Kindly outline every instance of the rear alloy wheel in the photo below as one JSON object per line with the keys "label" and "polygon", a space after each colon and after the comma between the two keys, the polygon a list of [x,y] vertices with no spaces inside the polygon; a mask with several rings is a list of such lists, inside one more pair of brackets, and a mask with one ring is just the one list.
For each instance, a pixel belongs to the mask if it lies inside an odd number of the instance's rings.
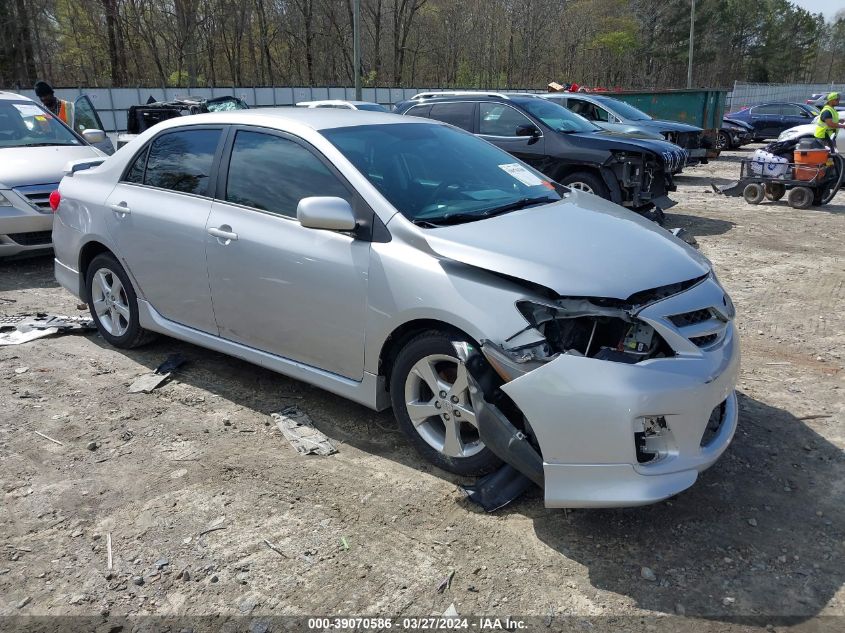
{"label": "rear alloy wheel", "polygon": [[499,466],[501,462],[482,442],[477,429],[476,414],[471,403],[465,366],[458,361],[452,342],[460,338],[437,332],[428,332],[414,339],[401,350],[395,362],[391,377],[391,398],[395,415],[400,427],[423,457],[440,468],[459,475],[474,476],[485,474]]}
{"label": "rear alloy wheel", "polygon": [[731,149],[732,145],[731,140],[729,136],[726,132],[721,131],[717,133],[716,144],[716,149],[722,151]]}
{"label": "rear alloy wheel", "polygon": [[797,209],[807,209],[813,204],[814,196],[813,190],[807,187],[799,186],[790,190],[788,196],[788,202],[791,207]]}
{"label": "rear alloy wheel", "polygon": [[140,327],[137,296],[125,271],[111,253],[104,253],[95,257],[88,267],[86,285],[92,318],[104,339],[112,345],[121,348],[131,348],[141,345],[152,338],[152,334]]}
{"label": "rear alloy wheel", "polygon": [[576,172],[566,177],[559,182],[571,189],[582,191],[596,195],[604,198],[608,198],[609,194],[607,187],[598,175],[587,172]]}

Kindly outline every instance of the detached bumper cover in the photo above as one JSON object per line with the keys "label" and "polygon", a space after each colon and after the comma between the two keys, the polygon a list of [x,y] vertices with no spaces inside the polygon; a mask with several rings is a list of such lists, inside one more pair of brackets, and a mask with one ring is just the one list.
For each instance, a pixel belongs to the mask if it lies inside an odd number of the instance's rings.
{"label": "detached bumper cover", "polygon": [[[643,505],[664,499],[693,485],[699,473],[713,464],[730,444],[737,426],[737,404],[734,390],[739,369],[739,348],[733,322],[723,323],[717,341],[702,349],[683,336],[701,332],[702,325],[690,326],[689,331],[674,327],[668,317],[712,305],[717,296],[720,303],[723,292],[716,282],[708,279],[696,288],[641,310],[640,317],[654,326],[668,340],[674,337],[678,356],[625,364],[565,354],[501,387],[513,400],[528,420],[543,455],[546,507],[603,507]],[[635,437],[641,417],[663,416],[669,428],[666,454],[648,463],[638,463]],[[703,440],[713,410],[721,410],[721,423],[713,436]]]}

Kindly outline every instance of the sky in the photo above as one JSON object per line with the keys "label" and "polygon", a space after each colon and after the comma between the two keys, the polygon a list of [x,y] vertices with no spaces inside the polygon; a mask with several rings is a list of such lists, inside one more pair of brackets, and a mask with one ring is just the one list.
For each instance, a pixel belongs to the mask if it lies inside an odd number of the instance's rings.
{"label": "sky", "polygon": [[845,0],[792,0],[793,3],[813,13],[817,13],[821,12],[825,14],[826,19],[831,20],[837,11],[845,8]]}

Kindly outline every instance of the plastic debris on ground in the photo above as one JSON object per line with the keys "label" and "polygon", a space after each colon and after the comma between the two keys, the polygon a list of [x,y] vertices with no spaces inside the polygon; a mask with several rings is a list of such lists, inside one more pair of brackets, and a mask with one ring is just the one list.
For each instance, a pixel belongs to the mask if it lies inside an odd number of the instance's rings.
{"label": "plastic debris on ground", "polygon": [[276,422],[278,428],[299,454],[304,455],[312,454],[321,455],[330,455],[336,453],[337,449],[329,438],[315,428],[309,416],[297,406],[286,407],[281,413],[273,413],[272,417]]}
{"label": "plastic debris on ground", "polygon": [[478,479],[475,484],[461,486],[468,499],[479,505],[487,512],[493,512],[507,505],[521,496],[533,485],[532,481],[509,464],[505,464],[497,470]]}
{"label": "plastic debris on ground", "polygon": [[53,335],[71,333],[82,333],[92,331],[97,328],[92,319],[85,317],[72,317],[61,315],[52,315],[44,313],[10,316],[0,316],[0,345],[17,345]]}
{"label": "plastic debris on ground", "polygon": [[170,377],[173,372],[186,362],[184,358],[181,354],[176,353],[171,355],[151,373],[143,374],[134,380],[128,389],[128,393],[149,393],[165,382]]}

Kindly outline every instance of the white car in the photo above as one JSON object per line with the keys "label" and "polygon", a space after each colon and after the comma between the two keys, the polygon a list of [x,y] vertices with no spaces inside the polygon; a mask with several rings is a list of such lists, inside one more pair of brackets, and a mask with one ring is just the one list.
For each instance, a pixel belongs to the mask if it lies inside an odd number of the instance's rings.
{"label": "white car", "polygon": [[381,112],[389,112],[389,109],[382,105],[371,102],[343,100],[319,100],[317,101],[308,101],[296,103],[296,107],[315,108],[330,108]]}
{"label": "white car", "polygon": [[[106,141],[105,133],[98,129],[86,128],[78,135],[37,102],[18,94],[0,91],[0,258],[50,248],[53,217],[49,204],[49,197],[57,188],[68,162],[90,159],[101,160],[107,155],[90,144]],[[80,120],[79,111],[76,118]]]}
{"label": "white car", "polygon": [[[777,141],[788,141],[802,138],[813,137],[815,133],[818,116],[811,123],[797,126],[788,129],[784,131],[778,136]],[[845,149],[845,141],[843,141],[843,148],[839,148],[840,133],[834,137],[834,144],[837,152],[841,153],[841,149]],[[840,106],[835,109],[840,113],[840,120],[845,122],[845,107]]]}

